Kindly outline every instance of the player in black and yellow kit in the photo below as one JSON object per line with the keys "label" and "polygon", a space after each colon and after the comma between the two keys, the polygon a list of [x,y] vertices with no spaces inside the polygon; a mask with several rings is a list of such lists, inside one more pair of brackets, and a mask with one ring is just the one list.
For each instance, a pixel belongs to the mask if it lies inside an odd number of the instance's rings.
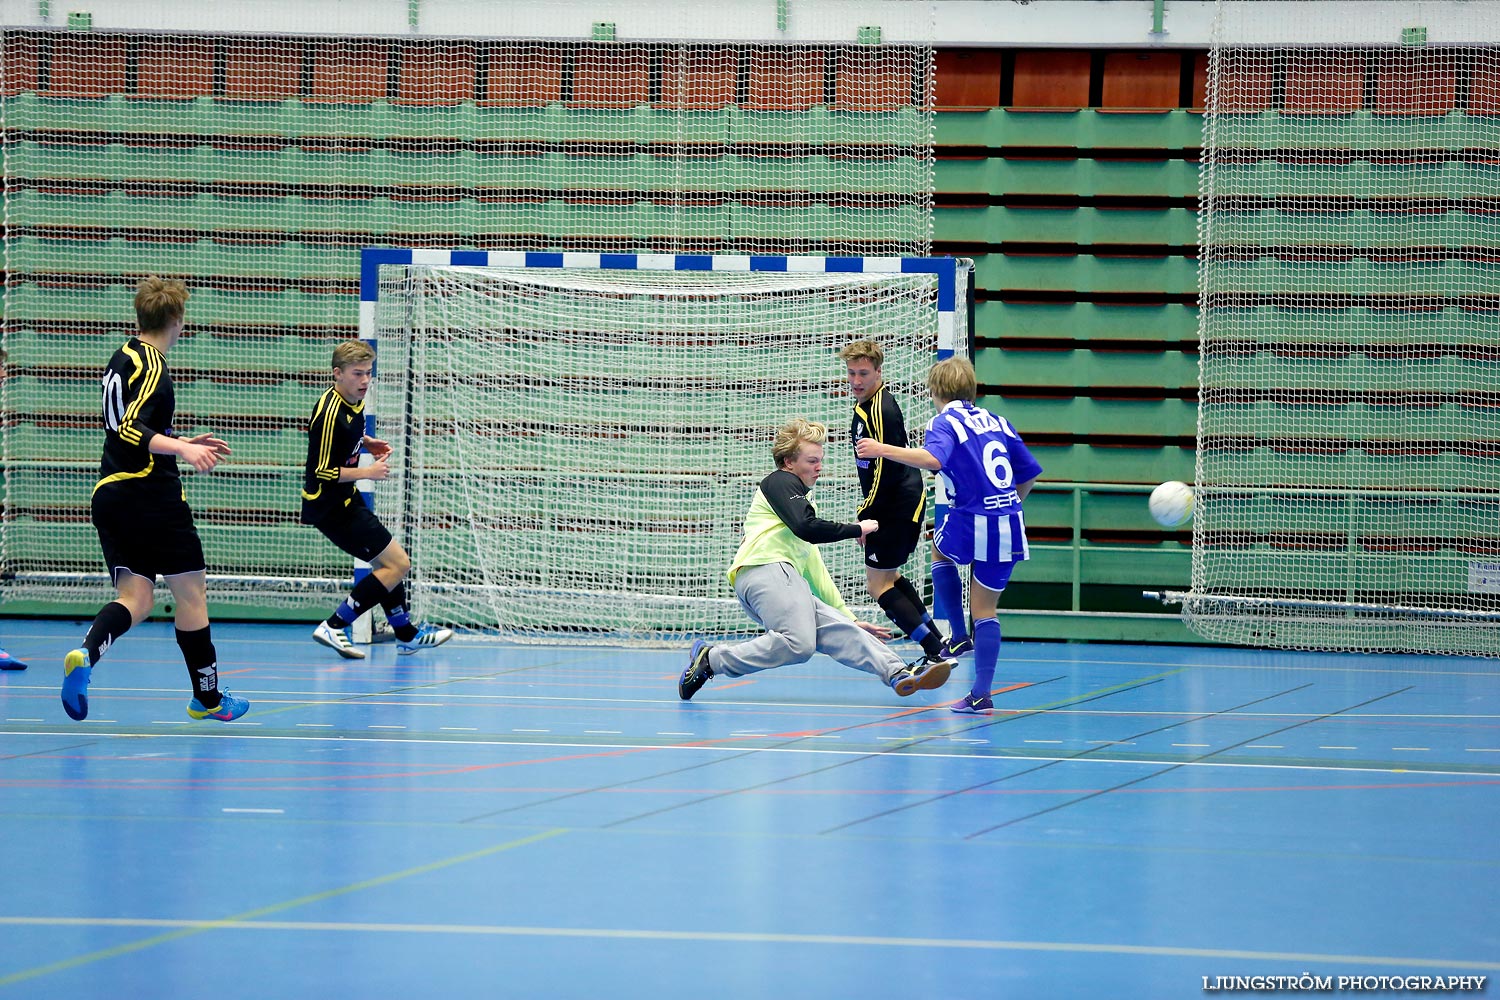
{"label": "player in black and yellow kit", "polygon": [[113,353],[102,379],[102,403],[105,440],[99,477],[91,496],[91,516],[118,597],[98,612],[81,647],[66,654],[61,699],[67,715],[76,720],[86,719],[92,667],[121,635],[148,616],[153,607],[155,577],[165,578],[175,601],[176,639],[188,668],[193,696],[186,709],[191,718],[230,721],[246,714],[248,702],[219,689],[216,652],[212,642],[206,600],[206,562],[178,471],[179,458],[201,473],[209,473],[230,450],[225,442],[207,432],[183,440],[172,431],[176,399],[164,356],[181,337],[188,291],[182,282],[152,276],[140,281],[134,303],[140,332]]}
{"label": "player in black and yellow kit", "polygon": [[[373,567],[329,618],[315,628],[312,638],[347,658],[365,658],[365,654],[351,643],[346,630],[366,610],[379,603],[396,635],[398,652],[407,654],[448,641],[453,636],[450,629],[412,623],[406,605],[404,580],[411,567],[409,556],[358,494],[354,481],[387,479],[390,444],[365,434],[365,400],[374,370],[375,350],[361,340],[341,341],[332,354],[333,385],[320,396],[308,424],[309,441],[301,510],[301,522],[313,525],[338,548]],[[357,465],[361,447],[369,451],[374,461],[364,468]]]}
{"label": "player in black and yellow kit", "polygon": [[[928,662],[948,661],[949,669],[954,663],[921,595],[900,570],[918,547],[925,524],[925,489],[919,469],[880,459],[867,459],[855,457],[863,498],[856,517],[878,520],[882,530],[864,540],[866,577],[869,592],[892,622],[922,647]],[[900,447],[907,447],[908,437],[901,408],[883,381],[884,352],[878,343],[867,339],[853,342],[840,351],[855,404],[851,425],[851,446],[856,446],[863,437]]]}

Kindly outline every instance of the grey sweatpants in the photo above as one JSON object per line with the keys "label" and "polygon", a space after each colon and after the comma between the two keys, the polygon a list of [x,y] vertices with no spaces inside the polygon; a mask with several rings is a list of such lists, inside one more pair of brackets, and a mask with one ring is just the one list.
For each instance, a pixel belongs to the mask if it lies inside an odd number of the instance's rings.
{"label": "grey sweatpants", "polygon": [[713,646],[708,661],[716,674],[736,676],[808,660],[815,652],[823,653],[848,666],[874,674],[887,683],[906,664],[887,646],[836,609],[815,597],[806,581],[790,564],[779,562],[741,569],[735,576],[735,595],[748,615],[767,630],[762,636],[736,644]]}

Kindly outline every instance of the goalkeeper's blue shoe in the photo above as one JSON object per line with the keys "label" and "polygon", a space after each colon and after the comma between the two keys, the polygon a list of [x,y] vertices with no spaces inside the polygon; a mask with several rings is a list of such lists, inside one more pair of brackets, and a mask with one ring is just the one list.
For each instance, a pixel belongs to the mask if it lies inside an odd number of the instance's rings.
{"label": "goalkeeper's blue shoe", "polygon": [[88,701],[86,693],[91,679],[91,668],[86,650],[80,648],[68,652],[64,659],[64,676],[61,692],[61,700],[66,713],[72,720],[79,721],[86,719],[88,712]]}
{"label": "goalkeeper's blue shoe", "polygon": [[246,699],[235,697],[226,691],[221,691],[220,703],[212,709],[206,707],[195,697],[189,703],[186,710],[188,715],[194,719],[212,719],[228,722],[239,718],[248,712],[249,703]]}
{"label": "goalkeeper's blue shoe", "polygon": [[900,697],[907,697],[919,690],[927,690],[939,688],[946,683],[955,664],[955,660],[943,658],[934,659],[924,656],[896,672],[888,682]]}
{"label": "goalkeeper's blue shoe", "polygon": [[397,640],[397,651],[401,654],[412,654],[422,649],[440,645],[450,640],[454,634],[451,629],[434,626],[424,622],[419,625],[416,635],[409,640]]}
{"label": "goalkeeper's blue shoe", "polygon": [[16,658],[3,649],[0,649],[0,670],[10,670],[19,671],[28,669],[29,664]]}
{"label": "goalkeeper's blue shoe", "polygon": [[679,695],[682,700],[690,700],[715,673],[710,662],[709,655],[712,645],[700,637],[694,641],[689,652],[689,663],[680,676],[678,685]]}

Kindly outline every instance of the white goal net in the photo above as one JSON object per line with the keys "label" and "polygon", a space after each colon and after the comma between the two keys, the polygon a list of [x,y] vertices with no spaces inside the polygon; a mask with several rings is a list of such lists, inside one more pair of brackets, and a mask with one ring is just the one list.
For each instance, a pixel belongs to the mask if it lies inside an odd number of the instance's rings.
{"label": "white goal net", "polygon": [[1210,61],[1201,211],[1201,389],[1192,589],[1182,603],[1187,624],[1209,638],[1274,646],[1500,655],[1500,226],[1500,3],[1365,4],[1357,17],[1342,3],[1282,2],[1274,19],[1257,3],[1221,2]]}
{"label": "white goal net", "polygon": [[[822,273],[420,266],[382,266],[374,314],[379,353],[375,402],[378,435],[395,446],[391,478],[377,488],[376,510],[407,544],[413,558],[412,594],[424,618],[512,639],[668,643],[692,634],[741,634],[753,627],[738,606],[725,574],[755,487],[773,468],[769,451],[775,428],[796,414],[823,422],[831,429],[825,471],[814,495],[821,517],[852,521],[860,496],[847,434],[852,408],[837,350],[854,339],[875,338],[885,347],[885,377],[916,429],[931,415],[923,384],[939,342],[938,279],[931,273]],[[824,558],[851,606],[865,598],[860,548],[851,543],[823,547]]]}

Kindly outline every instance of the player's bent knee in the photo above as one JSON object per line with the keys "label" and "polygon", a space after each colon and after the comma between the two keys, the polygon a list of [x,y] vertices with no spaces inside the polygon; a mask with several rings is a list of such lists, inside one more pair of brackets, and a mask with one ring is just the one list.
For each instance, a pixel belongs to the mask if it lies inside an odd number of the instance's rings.
{"label": "player's bent knee", "polygon": [[798,632],[779,632],[786,649],[786,654],[789,658],[788,663],[800,663],[810,659],[816,651],[816,636],[812,634],[805,634]]}
{"label": "player's bent knee", "polygon": [[392,540],[371,562],[372,566],[379,569],[384,569],[395,573],[402,578],[410,571],[411,565],[410,557],[398,542]]}

